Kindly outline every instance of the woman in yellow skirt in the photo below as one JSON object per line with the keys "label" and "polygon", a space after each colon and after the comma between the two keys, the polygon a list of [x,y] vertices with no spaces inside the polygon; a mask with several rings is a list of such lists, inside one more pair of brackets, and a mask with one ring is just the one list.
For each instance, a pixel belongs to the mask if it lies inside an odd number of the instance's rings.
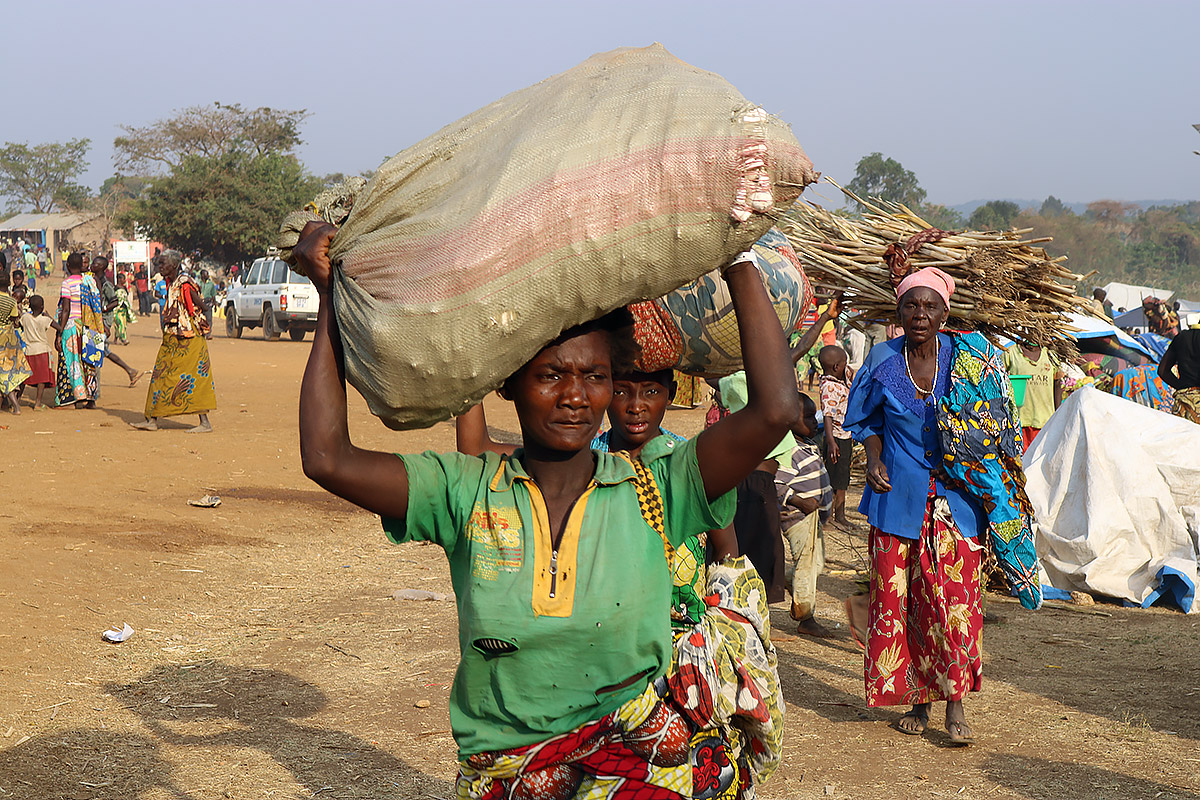
{"label": "woman in yellow skirt", "polygon": [[182,254],[170,249],[158,255],[155,264],[169,288],[163,319],[163,340],[157,355],[145,408],[146,420],[130,424],[140,430],[158,430],[158,418],[195,413],[199,415],[199,424],[186,431],[190,433],[210,432],[212,428],[207,415],[216,405],[210,360],[205,335],[208,331],[200,291],[194,280],[181,271]]}

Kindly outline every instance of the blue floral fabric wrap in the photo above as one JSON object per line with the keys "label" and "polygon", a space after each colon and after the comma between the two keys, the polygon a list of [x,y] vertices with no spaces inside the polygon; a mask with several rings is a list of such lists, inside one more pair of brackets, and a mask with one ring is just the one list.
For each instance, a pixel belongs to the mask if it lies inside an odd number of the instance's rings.
{"label": "blue floral fabric wrap", "polygon": [[979,499],[987,515],[989,543],[999,564],[1024,608],[1039,609],[1042,599],[1032,524],[1032,507],[1025,490],[1020,422],[1001,352],[978,333],[955,334],[949,387],[938,408],[937,421],[944,454],[943,469],[950,483]]}

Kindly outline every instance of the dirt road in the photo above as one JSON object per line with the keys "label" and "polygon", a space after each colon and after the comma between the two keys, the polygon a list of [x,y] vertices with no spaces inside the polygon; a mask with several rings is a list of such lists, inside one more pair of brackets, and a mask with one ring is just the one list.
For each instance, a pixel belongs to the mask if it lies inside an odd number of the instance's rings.
{"label": "dirt road", "polygon": [[[7,500],[0,512],[0,698],[0,798],[190,798],[450,798],[455,765],[446,704],[457,656],[454,603],[392,600],[400,588],[451,593],[445,559],[435,546],[386,544],[377,519],[326,494],[304,479],[297,456],[297,389],[309,343],[265,342],[250,330],[246,339],[210,342],[219,403],[212,434],[184,434],[194,417],[149,434],[127,427],[141,416],[147,385],[131,390],[119,368],[104,367],[100,409],[40,411],[0,417],[0,478]],[[846,635],[827,643],[796,638],[782,605],[773,614],[788,716],[785,763],[759,793],[767,798],[1200,798],[1200,627],[1195,616],[1097,605],[1098,614],[1051,608],[1033,615],[993,595],[987,609],[1003,619],[985,627],[985,689],[967,702],[979,743],[968,749],[949,749],[935,712],[933,732],[919,739],[892,730],[898,711],[864,707],[861,654]],[[453,448],[451,425],[401,435],[382,428],[356,396],[351,400],[351,433],[361,446],[399,451]],[[830,533],[829,566],[817,614],[836,624],[863,539]],[[132,344],[117,351],[137,368],[150,368],[157,346],[157,326],[149,318],[133,326]],[[688,434],[699,428],[703,411],[669,412],[667,426]],[[497,399],[488,409],[495,427],[515,431],[515,416]],[[120,646],[102,642],[101,631],[128,622],[137,632]],[[218,509],[193,508],[186,503],[209,493],[223,498]]]}

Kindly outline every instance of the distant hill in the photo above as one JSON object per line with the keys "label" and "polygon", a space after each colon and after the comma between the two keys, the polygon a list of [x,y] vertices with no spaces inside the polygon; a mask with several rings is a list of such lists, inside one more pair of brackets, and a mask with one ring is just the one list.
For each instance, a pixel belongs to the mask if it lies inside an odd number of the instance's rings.
{"label": "distant hill", "polygon": [[[976,208],[992,200],[1002,200],[1016,203],[1022,209],[1031,209],[1035,211],[1040,209],[1045,198],[1036,200],[1012,198],[992,198],[988,200],[975,200],[950,207],[965,217],[969,217]],[[1143,210],[1153,206],[1173,206],[1193,201],[1173,199],[1123,201],[1121,202],[1131,202]],[[1064,200],[1064,204],[1076,214],[1083,214],[1091,201],[1081,202],[1068,202]]]}

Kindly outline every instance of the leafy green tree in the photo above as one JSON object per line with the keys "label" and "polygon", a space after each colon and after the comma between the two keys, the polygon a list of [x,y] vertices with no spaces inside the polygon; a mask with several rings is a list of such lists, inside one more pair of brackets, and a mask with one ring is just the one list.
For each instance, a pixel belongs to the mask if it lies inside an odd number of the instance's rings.
{"label": "leafy green tree", "polygon": [[1050,194],[1044,201],[1040,209],[1040,215],[1044,217],[1061,216],[1065,214],[1071,214],[1072,212],[1061,200]]}
{"label": "leafy green tree", "polygon": [[125,227],[140,226],[152,237],[183,250],[198,250],[206,256],[225,262],[243,260],[263,255],[274,239],[279,223],[286,213],[301,207],[322,188],[322,181],[308,173],[294,156],[277,152],[262,154],[234,151],[214,156],[187,155],[166,177],[157,179],[117,218],[117,224]]}
{"label": "leafy green tree", "polygon": [[854,179],[847,184],[848,189],[864,199],[878,198],[884,200],[903,204],[915,211],[921,207],[926,197],[926,191],[920,187],[918,180],[914,173],[906,169],[896,160],[885,157],[877,151],[859,159]]}
{"label": "leafy green tree", "polygon": [[9,197],[16,207],[42,213],[48,213],[56,210],[79,207],[87,196],[87,189],[76,182],[88,166],[87,155],[90,145],[90,139],[80,138],[64,142],[49,142],[35,145],[7,142],[0,150],[0,194]]}
{"label": "leafy green tree", "polygon": [[1011,228],[1020,211],[1019,205],[1010,201],[989,201],[975,209],[968,220],[968,227],[974,230],[989,231],[1001,231]]}
{"label": "leafy green tree", "polygon": [[210,106],[192,106],[176,111],[173,116],[140,128],[121,126],[125,134],[114,139],[115,160],[117,169],[139,171],[169,170],[180,166],[188,156],[216,157],[234,153],[259,156],[271,153],[291,153],[302,141],[299,134],[300,125],[309,113],[304,110],[285,110],[266,107],[246,109],[239,104],[224,104],[217,102]]}
{"label": "leafy green tree", "polygon": [[939,204],[926,203],[921,206],[917,213],[927,222],[935,228],[943,230],[961,230],[964,226],[964,220],[962,215],[955,209]]}

